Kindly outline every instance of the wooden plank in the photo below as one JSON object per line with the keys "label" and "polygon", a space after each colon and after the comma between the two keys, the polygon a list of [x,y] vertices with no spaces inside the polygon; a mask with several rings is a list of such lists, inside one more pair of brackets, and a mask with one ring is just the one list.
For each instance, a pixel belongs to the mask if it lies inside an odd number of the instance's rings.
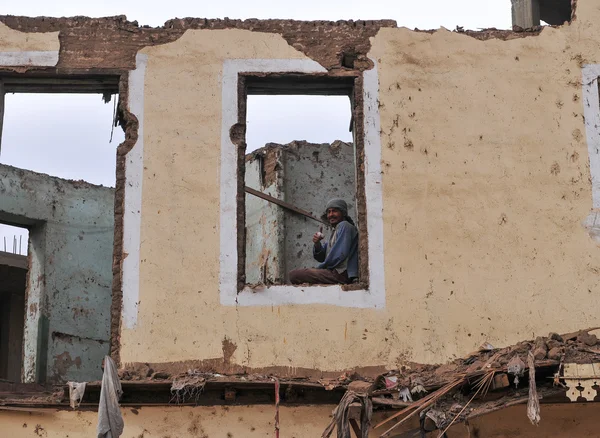
{"label": "wooden plank", "polygon": [[297,214],[299,214],[326,225],[329,225],[320,219],[314,216],[309,212],[305,210],[301,209],[283,201],[246,186],[245,189],[246,193],[248,193],[258,197],[269,202],[276,204],[284,208]]}
{"label": "wooden plank", "polygon": [[414,403],[410,402],[405,402],[382,397],[372,397],[372,401],[374,405],[386,406],[394,408],[404,408],[409,406]]}
{"label": "wooden plank", "polygon": [[5,265],[18,268],[24,269],[28,269],[27,256],[20,255],[2,251],[0,251],[0,265]]}
{"label": "wooden plank", "polygon": [[5,93],[45,93],[63,92],[66,93],[109,93],[113,94],[118,93],[119,76],[101,77],[33,77],[29,76],[25,77],[3,76],[1,79],[3,83]]}
{"label": "wooden plank", "polygon": [[361,438],[362,436],[362,434],[357,422],[355,419],[350,419],[349,422],[357,438]]}

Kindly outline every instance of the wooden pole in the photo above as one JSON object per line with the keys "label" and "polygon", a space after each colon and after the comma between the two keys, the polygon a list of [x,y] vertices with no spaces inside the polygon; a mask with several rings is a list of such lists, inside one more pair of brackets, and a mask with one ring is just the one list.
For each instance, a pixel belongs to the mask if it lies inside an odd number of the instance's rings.
{"label": "wooden pole", "polygon": [[268,195],[246,186],[245,189],[246,193],[248,193],[280,206],[295,213],[302,215],[318,222],[328,225],[327,223],[316,217],[309,212],[305,210],[301,209],[290,204]]}

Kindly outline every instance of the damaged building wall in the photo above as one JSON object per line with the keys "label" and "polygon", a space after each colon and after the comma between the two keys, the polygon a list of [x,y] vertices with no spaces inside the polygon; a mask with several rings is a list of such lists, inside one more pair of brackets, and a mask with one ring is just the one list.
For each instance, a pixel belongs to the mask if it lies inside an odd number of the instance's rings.
{"label": "damaged building wall", "polygon": [[[335,198],[342,198],[348,203],[348,215],[356,221],[355,199],[356,193],[354,148],[352,144],[336,141],[331,144],[312,144],[304,142],[293,142],[284,149],[285,163],[285,174],[284,185],[286,202],[300,207],[318,217],[324,212],[325,204],[328,200]],[[285,221],[286,237],[285,248],[287,272],[297,268],[312,267],[317,266],[312,254],[312,235],[319,230],[319,224],[307,218],[296,215],[286,214]],[[325,226],[323,232],[328,238],[331,233],[331,229]]]}
{"label": "damaged building wall", "polygon": [[[318,217],[323,213],[325,203],[330,199],[338,197],[345,199],[349,206],[349,216],[356,219],[354,204],[355,190],[355,172],[354,149],[352,144],[336,141],[331,144],[314,144],[303,141],[296,141],[285,145],[271,143],[247,156],[246,165],[246,184],[250,187],[307,211]],[[287,273],[293,269],[317,266],[312,254],[312,237],[322,224],[297,214],[250,194],[246,194],[246,279],[249,284],[264,283],[268,284],[288,282]],[[324,226],[324,235],[329,236],[331,230]],[[265,185],[259,184],[262,179]]]}
{"label": "damaged building wall", "polygon": [[[121,409],[125,425],[123,437],[219,437],[226,436],[231,438],[272,436],[275,429],[273,418],[275,410],[272,405],[254,406],[167,407],[125,407]],[[576,430],[577,436],[597,436],[598,404],[579,403],[571,405],[542,405],[541,415],[543,419],[538,426],[533,426],[527,418],[525,405],[514,406],[470,421],[468,425],[458,424],[449,429],[448,436],[466,438],[479,436],[489,438],[504,438],[510,436],[529,438],[543,437],[550,438],[571,438]],[[85,438],[96,435],[97,413],[92,411],[38,410],[32,412],[0,411],[0,420],[3,426],[3,433],[15,438],[37,436],[48,438]],[[313,406],[282,406],[279,410],[279,424],[281,436],[302,438],[320,436],[330,420],[330,414],[334,407],[329,405]],[[396,431],[400,437],[402,432],[419,426],[415,419]],[[381,413],[375,413],[372,418],[374,423],[384,418]],[[380,438],[381,430],[369,432],[369,437]],[[429,434],[435,436],[439,431]]]}
{"label": "damaged building wall", "polygon": [[21,380],[25,301],[25,294],[27,275],[27,257],[22,255],[0,252],[0,379],[16,382]]}
{"label": "damaged building wall", "polygon": [[401,328],[396,316],[393,326],[398,339],[389,351],[389,359],[407,357],[420,362],[438,362],[464,354],[487,341],[495,345],[509,345],[521,337],[544,334],[556,328],[566,332],[598,322],[594,309],[599,303],[598,246],[583,226],[592,206],[588,147],[583,115],[584,105],[599,105],[585,100],[582,91],[582,65],[600,61],[600,50],[594,42],[600,29],[592,24],[600,15],[591,2],[581,1],[577,21],[561,28],[544,28],[537,37],[480,40],[442,30],[432,34],[382,29],[373,43],[371,55],[378,60],[381,113],[386,277],[389,309],[404,308],[412,321]]}
{"label": "damaged building wall", "polygon": [[[16,52],[26,53],[39,52],[56,52],[57,56],[60,47],[60,43],[58,38],[59,32],[31,33],[21,32],[10,28],[0,21],[0,52],[10,52],[17,57]],[[20,59],[14,58],[12,64],[3,63],[3,65],[19,65],[26,57]]]}
{"label": "damaged building wall", "polygon": [[[283,282],[285,277],[284,238],[285,240],[284,213],[279,206],[250,194],[246,194],[246,281],[250,284],[275,284]],[[246,186],[285,202],[283,188],[284,181],[283,177],[284,173],[281,163],[282,155],[281,149],[274,147],[265,147],[253,152],[246,157],[246,165],[245,182]]]}
{"label": "damaged building wall", "polygon": [[[136,327],[122,329],[122,362],[151,362],[154,367],[187,360],[224,371],[246,368],[280,367],[278,372],[302,373],[306,370],[334,371],[369,366],[393,367],[404,361],[440,362],[475,349],[484,341],[503,346],[527,335],[570,330],[593,324],[598,278],[595,260],[598,249],[581,224],[589,212],[591,201],[584,123],[582,117],[581,63],[597,61],[599,51],[593,44],[579,41],[582,35],[593,41],[597,33],[591,24],[599,13],[581,1],[579,20],[560,29],[546,28],[539,35],[481,34],[481,38],[442,30],[431,33],[384,27],[372,40],[371,58],[377,63],[382,147],[386,308],[375,310],[316,305],[224,307],[219,304],[219,151],[219,135],[228,135],[230,127],[221,123],[221,70],[228,59],[305,59],[280,36],[239,30],[188,30],[178,41],[141,50],[148,56],[146,98],[140,296]],[[198,328],[191,334],[182,320]],[[583,310],[571,313],[574,303]]]}
{"label": "damaged building wall", "polygon": [[[524,337],[594,325],[598,285],[597,246],[582,225],[592,207],[586,129],[582,115],[584,104],[581,76],[582,65],[599,62],[600,51],[596,45],[598,12],[592,0],[579,0],[577,19],[562,28],[545,28],[540,32],[414,32],[400,28],[372,28],[359,46],[371,46],[369,55],[377,67],[368,71],[378,84],[382,175],[385,284],[385,309],[365,309],[328,305],[221,306],[219,298],[220,231],[220,139],[229,136],[232,126],[222,126],[223,67],[233,60],[248,60],[262,66],[265,60],[281,59],[292,69],[296,60],[312,60],[333,69],[343,49],[336,38],[322,38],[345,24],[329,23],[310,24],[315,32],[302,33],[304,23],[279,21],[280,34],[254,20],[253,25],[221,20],[219,29],[184,29],[188,20],[174,20],[168,29],[124,31],[110,30],[123,39],[149,35],[168,44],[142,48],[139,53],[148,57],[143,88],[143,172],[141,181],[127,181],[128,186],[141,185],[141,245],[139,255],[117,254],[116,266],[127,256],[140,260],[139,290],[132,324],[121,328],[121,363],[148,362],[157,370],[183,360],[221,371],[268,368],[279,373],[338,371],[356,367],[394,367],[407,361],[440,362],[475,349],[484,341],[503,346]],[[82,20],[79,28],[64,33],[61,62],[82,67],[115,66],[99,47],[117,57],[119,46],[89,44],[97,58],[78,57],[71,38],[88,25]],[[132,68],[132,56],[118,65]],[[367,211],[369,217],[381,211]]]}
{"label": "damaged building wall", "polygon": [[[225,338],[232,340],[231,363],[243,363],[242,359],[232,355],[250,351],[240,343],[242,339],[263,339],[251,357],[265,357],[263,363],[273,363],[272,330],[278,327],[268,309],[238,309],[221,306],[219,297],[220,217],[219,144],[222,133],[221,120],[221,76],[224,62],[228,59],[302,59],[307,57],[289,45],[281,35],[254,32],[238,29],[221,30],[187,30],[178,40],[171,43],[142,49],[141,53],[148,56],[144,98],[144,165],[142,198],[139,305],[136,311],[136,322],[133,328],[121,327],[121,362],[169,362],[188,359],[204,359],[223,358],[223,343]],[[195,330],[189,333],[188,324],[194,324]]]}
{"label": "damaged building wall", "polygon": [[103,356],[108,353],[109,339],[114,219],[114,190],[82,182],[70,181],[0,164],[0,221],[28,227],[30,239],[29,250],[30,273],[28,278],[24,343],[25,381],[40,381],[93,380],[101,377],[101,365]]}

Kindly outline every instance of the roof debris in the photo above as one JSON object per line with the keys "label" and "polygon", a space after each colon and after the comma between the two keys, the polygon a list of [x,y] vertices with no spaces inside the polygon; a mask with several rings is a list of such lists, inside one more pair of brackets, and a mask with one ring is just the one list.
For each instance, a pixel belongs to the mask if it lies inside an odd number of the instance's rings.
{"label": "roof debris", "polygon": [[[120,377],[126,398],[125,404],[143,405],[149,399],[153,403],[197,405],[218,404],[274,403],[273,389],[275,380],[280,384],[280,389],[274,389],[282,403],[291,405],[336,403],[342,401],[324,435],[331,434],[336,427],[345,430],[350,427],[363,433],[370,420],[372,411],[393,409],[398,411],[374,427],[382,437],[389,437],[412,419],[417,419],[418,426],[414,433],[438,430],[441,437],[450,426],[517,404],[527,404],[527,415],[534,424],[540,421],[540,403],[567,403],[570,397],[575,400],[594,400],[596,390],[585,379],[596,379],[600,352],[600,340],[590,332],[598,327],[561,335],[555,333],[503,348],[495,348],[486,342],[479,350],[442,365],[407,364],[399,369],[371,378],[345,372],[336,378],[312,381],[308,378],[282,379],[272,375],[249,374],[223,375],[192,370],[176,375],[150,369],[139,373],[121,370]],[[18,406],[69,407],[68,387],[63,387],[63,397],[40,390],[19,394],[3,390],[0,384],[0,409]],[[82,406],[97,406],[98,382],[89,382]],[[223,399],[223,391],[238,391],[238,395],[230,400]],[[246,398],[256,392],[255,398]]]}

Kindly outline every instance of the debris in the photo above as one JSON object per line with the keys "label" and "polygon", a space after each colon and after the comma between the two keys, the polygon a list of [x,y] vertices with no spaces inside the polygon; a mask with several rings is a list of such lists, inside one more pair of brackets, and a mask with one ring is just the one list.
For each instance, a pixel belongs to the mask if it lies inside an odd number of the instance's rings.
{"label": "debris", "polygon": [[357,380],[358,381],[353,381],[348,384],[348,390],[353,392],[359,395],[370,395],[373,391],[374,387],[374,383],[370,382],[361,381]]}
{"label": "debris", "polygon": [[550,333],[549,333],[548,337],[550,340],[557,341],[561,343],[565,342],[564,341],[563,337],[556,333],[552,332]]}
{"label": "debris", "polygon": [[85,392],[86,386],[86,382],[77,383],[79,382],[68,382],[69,394],[70,403],[70,407],[74,409],[78,408],[83,398]]}
{"label": "debris", "polygon": [[492,390],[495,390],[505,388],[509,386],[510,385],[508,377],[509,376],[505,373],[498,373],[494,375],[494,378],[492,384]]}
{"label": "debris", "polygon": [[206,382],[205,378],[196,371],[189,370],[185,376],[173,380],[170,390],[172,395],[170,402],[180,404],[192,399],[196,402],[203,391]]}
{"label": "debris", "polygon": [[399,398],[401,398],[403,402],[413,402],[413,401],[410,390],[406,387],[403,387],[399,392]]}
{"label": "debris", "polygon": [[577,336],[577,340],[587,345],[588,346],[593,346],[597,344],[598,340],[598,339],[595,334],[590,334],[587,332],[582,332]]}
{"label": "debris", "polygon": [[398,385],[398,381],[397,376],[392,376],[390,377],[386,377],[384,378],[386,389],[390,389],[394,388]]}
{"label": "debris", "polygon": [[422,424],[422,428],[427,432],[437,429],[442,429],[447,425],[447,420],[445,412],[432,408],[427,411],[424,416],[424,420]]}
{"label": "debris", "polygon": [[355,401],[359,401],[361,406],[360,423],[361,421],[359,438],[368,438],[373,407],[371,399],[368,395],[360,395],[350,390],[348,390],[344,395],[338,405],[334,410],[332,420],[323,433],[321,438],[329,438],[337,426],[337,438],[351,438],[350,431],[349,406]]}
{"label": "debris", "polygon": [[558,347],[553,347],[548,353],[548,358],[554,360],[560,360],[560,359],[562,355],[562,348]]}
{"label": "debris", "polygon": [[548,350],[552,350],[554,348],[559,347],[563,345],[563,342],[561,342],[557,340],[549,339],[546,343]]}
{"label": "debris", "polygon": [[443,431],[441,432],[440,437],[445,436],[446,432],[452,425],[460,416],[464,411],[481,391],[484,396],[486,394],[493,380],[494,375],[494,371],[490,371],[483,375],[476,385],[477,389],[473,396],[471,398],[454,417],[450,423],[446,425]]}
{"label": "debris", "polygon": [[540,348],[536,348],[533,354],[535,359],[537,360],[541,360],[545,359],[547,352],[548,351],[544,348],[545,349]]}
{"label": "debris", "polygon": [[419,400],[403,410],[387,418],[375,426],[376,429],[392,420],[413,410],[412,412],[391,427],[382,434],[380,438],[385,438],[390,436],[391,432],[402,424],[414,415],[429,407],[446,394],[464,382],[464,377],[461,376],[460,378],[448,384]]}
{"label": "debris", "polygon": [[533,425],[538,425],[541,418],[540,415],[540,407],[535,378],[535,360],[534,356],[531,351],[528,354],[529,382],[529,396],[527,406],[527,415],[529,419]]}
{"label": "debris", "polygon": [[600,329],[600,327],[594,327],[587,329],[569,333],[558,336],[561,337],[565,342],[569,340],[576,339],[581,333],[588,332]]}
{"label": "debris", "polygon": [[378,405],[385,406],[393,408],[404,408],[409,406],[412,402],[401,401],[388,398],[380,397],[372,397],[372,401],[374,405]]}
{"label": "debris", "polygon": [[546,357],[547,351],[547,347],[544,338],[540,337],[539,337],[535,339],[535,344],[533,352],[534,358],[537,360],[542,360]]}
{"label": "debris", "polygon": [[519,378],[523,376],[525,369],[525,364],[517,354],[507,363],[507,370],[509,374],[513,374],[515,377],[514,381],[515,385],[515,389],[517,386],[518,388]]}
{"label": "debris", "polygon": [[150,378],[153,380],[161,379],[165,380],[170,378],[170,376],[168,373],[162,372],[153,372]]}
{"label": "debris", "polygon": [[480,353],[481,352],[486,351],[491,351],[495,349],[489,342],[484,342],[479,348]]}
{"label": "debris", "polygon": [[416,378],[412,380],[413,386],[410,392],[414,395],[418,395],[422,394],[427,393],[427,391],[424,386],[422,381],[420,379]]}
{"label": "debris", "polygon": [[466,372],[469,373],[479,370],[485,365],[483,361],[479,360],[474,360],[471,364],[467,369]]}
{"label": "debris", "polygon": [[122,394],[122,390],[115,363],[109,356],[105,356],[104,361],[104,371],[102,380],[100,398],[98,412],[98,419],[97,434],[98,438],[119,438],[123,432],[124,424],[119,405],[119,401]]}

